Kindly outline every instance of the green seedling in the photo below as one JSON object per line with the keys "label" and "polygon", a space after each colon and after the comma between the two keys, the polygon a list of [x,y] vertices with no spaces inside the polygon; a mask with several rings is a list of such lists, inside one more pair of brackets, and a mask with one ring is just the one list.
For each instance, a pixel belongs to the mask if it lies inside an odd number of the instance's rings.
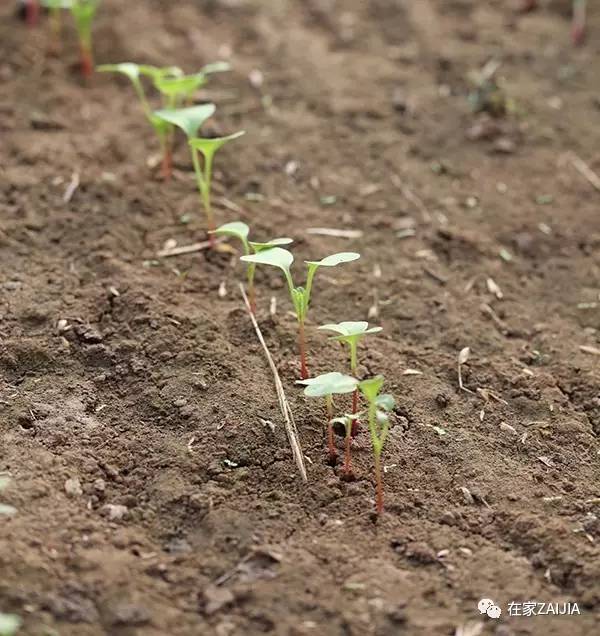
{"label": "green seedling", "polygon": [[334,440],[333,431],[334,416],[333,413],[333,395],[352,393],[358,385],[358,381],[353,377],[336,372],[330,372],[313,378],[300,380],[296,383],[305,385],[304,394],[308,397],[325,398],[327,417],[327,434],[329,462],[333,465],[335,465],[337,457]]}
{"label": "green seedling", "polygon": [[195,138],[204,122],[214,114],[215,110],[214,104],[203,104],[201,105],[178,109],[164,109],[156,111],[151,114],[151,120],[159,136],[164,157],[167,164],[163,166],[163,174],[166,178],[170,178],[172,167],[172,157],[173,135],[174,126],[180,128],[185,134],[188,140]]}
{"label": "green seedling", "polygon": [[[245,134],[243,130],[225,137],[206,139],[197,137],[200,126],[214,113],[215,108],[213,104],[176,109],[163,109],[154,113],[155,117],[170,125],[180,128],[186,135],[190,148],[198,189],[207,219],[210,245],[214,246],[214,232],[216,228],[212,209],[211,196],[212,177],[214,156],[218,149],[227,143]],[[200,153],[203,157],[203,164],[201,167]]]}
{"label": "green seedling", "polygon": [[572,21],[571,34],[574,45],[579,46],[585,41],[586,20],[587,0],[573,0],[573,16]]}
{"label": "green seedling", "polygon": [[149,78],[162,97],[162,111],[172,111],[178,109],[185,101],[189,101],[197,88],[205,83],[207,76],[211,74],[228,70],[231,66],[223,61],[205,65],[200,72],[193,75],[186,76],[180,68],[175,66],[159,67],[126,62],[117,64],[102,65],[97,68],[100,72],[114,72],[122,74],[129,78],[133,85],[146,117],[152,126],[158,138],[162,154],[162,175],[164,179],[170,179],[172,171],[172,162],[173,124],[157,116],[150,105],[142,80],[143,76]]}
{"label": "green seedling", "polygon": [[80,66],[82,74],[86,79],[91,77],[94,68],[93,57],[92,30],[93,21],[97,12],[101,0],[64,0],[63,8],[68,8],[73,16],[79,40],[80,52]]}
{"label": "green seedling", "polygon": [[[382,331],[382,327],[373,327],[369,328],[369,323],[365,321],[354,322],[351,321],[334,324],[327,324],[319,327],[319,330],[331,331],[338,334],[330,339],[343,343],[348,344],[350,356],[350,371],[353,376],[358,376],[358,343],[364,336]],[[358,388],[353,395],[352,414],[356,414],[358,410]],[[354,434],[356,434],[356,426],[357,422],[354,422]]]}
{"label": "green seedling", "polygon": [[274,247],[255,254],[242,256],[241,260],[250,263],[269,265],[277,267],[283,271],[286,280],[298,323],[298,339],[300,356],[301,376],[303,380],[309,377],[306,361],[305,324],[309,308],[314,276],[320,267],[333,267],[343,263],[350,262],[360,258],[360,254],[353,252],[345,252],[333,254],[319,261],[305,261],[308,267],[305,287],[295,287],[291,273],[291,266],[294,260],[293,255],[287,250],[278,247]]}
{"label": "green seedling", "polygon": [[[214,157],[217,151],[226,144],[244,135],[246,131],[239,131],[227,136],[218,138],[194,138],[189,140],[189,145],[191,149],[193,164],[196,176],[198,189],[207,219],[207,228],[210,233],[216,229],[212,207],[211,193],[213,166]],[[214,244],[214,234],[209,234],[209,240],[212,247]],[[200,161],[200,154],[203,158],[203,163],[202,168]]]}
{"label": "green seedling", "polygon": [[[274,247],[284,245],[288,245],[292,243],[294,239],[288,238],[276,238],[264,243],[248,241],[249,229],[248,225],[242,222],[237,221],[222,225],[210,233],[220,236],[230,236],[239,239],[243,245],[244,255],[256,254]],[[247,270],[248,294],[252,313],[254,314],[256,310],[256,298],[254,282],[256,263],[247,263]]]}
{"label": "green seedling", "polygon": [[42,0],[42,5],[49,10],[52,31],[58,48],[60,47],[60,35],[62,27],[62,11],[66,9],[68,10],[71,8],[71,4],[70,0]]}
{"label": "green seedling", "polygon": [[385,381],[382,375],[360,382],[359,388],[368,403],[368,421],[374,456],[376,483],[376,514],[382,514],[384,501],[381,460],[381,455],[389,430],[389,414],[395,406],[394,398],[388,394],[379,394]]}

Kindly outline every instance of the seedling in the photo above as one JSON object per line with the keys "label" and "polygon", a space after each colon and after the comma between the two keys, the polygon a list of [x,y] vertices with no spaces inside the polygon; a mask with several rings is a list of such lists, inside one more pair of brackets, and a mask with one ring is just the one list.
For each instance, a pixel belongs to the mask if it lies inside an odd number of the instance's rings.
{"label": "seedling", "polygon": [[335,448],[333,432],[333,425],[334,421],[333,412],[333,395],[352,393],[358,385],[358,381],[353,377],[336,372],[331,372],[309,379],[305,379],[297,381],[298,384],[305,385],[304,394],[309,397],[325,398],[327,417],[327,433],[329,462],[334,466],[337,458],[337,452]]}
{"label": "seedling", "polygon": [[[277,238],[265,243],[253,242],[248,240],[249,232],[249,228],[247,224],[238,221],[224,224],[210,233],[217,235],[234,237],[240,240],[243,246],[244,255],[255,254],[277,246],[292,244],[293,239],[289,238]],[[247,263],[248,294],[252,313],[254,314],[256,310],[256,299],[254,281],[256,263]]]}
{"label": "seedling", "polygon": [[576,46],[583,44],[585,37],[587,0],[573,0],[573,16],[571,33],[573,42]]}
{"label": "seedling", "polygon": [[381,455],[389,430],[389,414],[395,406],[394,398],[388,394],[380,394],[385,378],[381,375],[364,381],[359,384],[359,388],[368,403],[368,421],[374,455],[376,483],[376,514],[381,514],[383,510],[384,500],[381,464]]}
{"label": "seedling", "polygon": [[31,27],[36,26],[39,20],[39,16],[40,10],[39,0],[27,0],[26,5],[26,19],[27,25]]}
{"label": "seedling", "polygon": [[93,58],[92,31],[92,25],[101,0],[63,0],[63,8],[69,9],[73,17],[78,35],[80,50],[80,66],[82,74],[86,78],[90,78],[94,69]]}
{"label": "seedling", "polygon": [[306,287],[295,287],[291,273],[291,266],[294,260],[293,255],[287,250],[275,247],[255,254],[242,256],[241,260],[251,263],[269,265],[277,267],[283,271],[286,280],[298,323],[298,338],[300,358],[301,376],[303,380],[309,377],[306,361],[305,323],[309,307],[314,276],[320,267],[333,267],[343,263],[350,262],[360,258],[360,254],[353,252],[345,252],[333,254],[319,261],[304,261],[308,265]]}
{"label": "seedling", "polygon": [[[373,327],[369,328],[369,323],[365,321],[360,321],[356,322],[343,322],[335,324],[327,324],[319,327],[319,330],[333,331],[339,335],[330,338],[339,342],[348,344],[350,356],[350,372],[354,376],[358,375],[358,356],[357,351],[359,341],[366,335],[382,331],[382,327]],[[358,409],[358,388],[353,395],[352,414],[356,414]],[[353,429],[354,436],[356,433],[356,426],[357,422],[355,421]]]}
{"label": "seedling", "polygon": [[339,424],[344,428],[345,434],[345,449],[344,470],[344,474],[347,479],[352,479],[351,456],[351,442],[359,415],[358,412],[354,414],[346,414],[331,420],[331,425]]}
{"label": "seedling", "polygon": [[230,65],[222,61],[206,65],[196,74],[186,76],[180,68],[174,66],[166,67],[159,67],[126,62],[117,64],[102,65],[97,68],[100,72],[114,72],[122,74],[129,78],[133,85],[142,106],[144,113],[158,137],[163,157],[162,164],[162,176],[166,179],[170,178],[172,170],[172,141],[173,125],[163,119],[157,117],[150,105],[142,81],[142,77],[149,77],[154,87],[159,91],[162,97],[164,111],[175,110],[185,102],[190,100],[195,90],[200,86],[204,84],[208,75],[228,70]]}

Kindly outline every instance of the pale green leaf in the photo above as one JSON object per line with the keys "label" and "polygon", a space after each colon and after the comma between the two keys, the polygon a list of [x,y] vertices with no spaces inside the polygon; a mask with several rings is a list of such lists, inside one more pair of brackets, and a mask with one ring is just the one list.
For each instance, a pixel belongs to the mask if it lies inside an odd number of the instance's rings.
{"label": "pale green leaf", "polygon": [[111,64],[99,65],[96,69],[100,72],[113,72],[120,73],[127,76],[132,82],[138,81],[140,74],[140,66],[134,63],[125,62],[127,63]]}
{"label": "pale green leaf", "polygon": [[326,257],[319,261],[306,261],[307,264],[319,267],[324,266],[331,267],[336,266],[343,263],[350,262],[356,260],[360,258],[360,254],[353,252],[341,252]]}
{"label": "pale green leaf", "polygon": [[336,394],[344,394],[354,392],[359,382],[353,377],[336,372],[330,372],[310,379],[297,381],[298,384],[305,385],[304,394],[309,397],[324,397]]}
{"label": "pale green leaf", "polygon": [[390,394],[381,394],[383,395],[378,395],[376,399],[376,403],[378,408],[383,410],[389,412],[393,410],[395,406],[395,401],[394,397]]}
{"label": "pale green leaf", "polygon": [[260,242],[249,242],[250,246],[253,250],[256,253],[270,249],[274,247],[284,245],[288,245],[292,243],[294,239],[288,238],[275,238],[270,241],[262,243]]}
{"label": "pale green leaf", "polygon": [[218,61],[213,63],[210,63],[202,67],[201,72],[206,75],[211,74],[217,73],[224,72],[231,70],[231,66],[228,62],[222,61]]}
{"label": "pale green leaf", "polygon": [[159,119],[179,127],[186,135],[190,139],[194,137],[204,122],[214,114],[216,108],[214,104],[210,103],[186,108],[176,109],[166,109],[155,111],[153,115]]}
{"label": "pale green leaf", "polygon": [[17,512],[16,508],[13,507],[9,505],[3,504],[0,503],[0,516],[5,515],[5,516],[9,516],[13,515]]}
{"label": "pale green leaf", "polygon": [[161,75],[154,77],[154,86],[164,95],[175,97],[179,96],[186,97],[192,94],[193,92],[206,83],[206,77],[203,72],[191,75],[185,75],[180,77],[174,76],[169,76]]}
{"label": "pale green leaf", "polygon": [[247,262],[275,266],[288,272],[294,260],[293,254],[287,250],[278,247],[274,247],[254,254],[242,256],[240,260]]}
{"label": "pale green leaf", "polygon": [[249,234],[249,226],[242,222],[237,221],[228,223],[222,225],[212,232],[212,234],[233,236],[239,239],[243,242],[246,242]]}
{"label": "pale green leaf", "polygon": [[359,385],[361,391],[365,397],[369,402],[375,402],[384,382],[384,377],[381,375],[362,381]]}
{"label": "pale green leaf", "polygon": [[198,138],[190,139],[189,143],[191,147],[201,152],[205,156],[212,156],[217,150],[230,141],[238,138],[245,134],[245,131],[239,131],[228,136],[217,138]]}

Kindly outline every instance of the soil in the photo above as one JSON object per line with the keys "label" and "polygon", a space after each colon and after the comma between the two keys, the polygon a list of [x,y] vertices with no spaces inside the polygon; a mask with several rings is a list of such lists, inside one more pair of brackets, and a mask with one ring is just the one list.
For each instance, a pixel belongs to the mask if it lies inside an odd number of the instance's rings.
{"label": "soil", "polygon": [[[158,147],[126,80],[99,74],[86,86],[77,75],[75,35],[66,27],[60,56],[48,54],[53,38],[47,24],[31,30],[15,19],[10,1],[0,8],[0,471],[13,479],[1,498],[19,511],[0,521],[0,609],[23,617],[22,635],[217,636],[557,635],[588,636],[600,631],[600,215],[600,194],[573,165],[574,154],[600,173],[597,130],[600,123],[600,13],[591,8],[588,43],[573,49],[565,3],[551,2],[524,16],[503,0],[303,0],[120,1],[104,0],[95,26],[96,60],[178,64],[189,72],[217,59],[230,59],[233,72],[215,77],[197,97],[219,105],[206,135],[246,129],[246,136],[220,151],[214,175],[218,221],[245,220],[257,241],[287,234],[295,239],[295,277],[302,278],[301,260],[340,251],[360,251],[361,260],[318,274],[307,332],[311,374],[346,369],[346,353],[316,328],[325,322],[368,319],[385,328],[360,348],[361,376],[382,373],[398,405],[384,453],[386,510],[376,521],[370,439],[363,429],[354,443],[355,481],[347,482],[326,462],[323,404],[305,399],[298,387],[294,317],[278,272],[258,269],[259,323],[285,383],[307,460],[308,482],[301,481],[292,459],[271,375],[237,289],[243,274],[235,253],[209,251],[158,259],[164,244],[188,245],[206,238],[186,144],[176,148],[174,180],[163,184],[154,165]],[[492,58],[503,62],[498,72],[511,112],[497,119],[469,110],[469,76]],[[509,616],[508,603],[531,601],[579,603],[580,616]],[[360,230],[363,236],[348,239],[308,233],[312,227]],[[477,611],[480,598],[492,598],[503,611],[498,620]],[[465,390],[458,389],[457,356],[465,346],[472,352],[462,370]],[[277,298],[277,315],[269,315],[270,297]]]}

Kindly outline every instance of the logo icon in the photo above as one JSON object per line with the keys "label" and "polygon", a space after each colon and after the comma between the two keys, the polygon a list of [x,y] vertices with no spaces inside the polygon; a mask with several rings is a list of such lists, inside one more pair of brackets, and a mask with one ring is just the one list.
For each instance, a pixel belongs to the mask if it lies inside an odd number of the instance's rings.
{"label": "logo icon", "polygon": [[487,614],[488,617],[495,619],[499,618],[501,614],[501,610],[499,606],[496,605],[492,599],[484,598],[479,601],[477,606],[480,613],[483,614]]}

